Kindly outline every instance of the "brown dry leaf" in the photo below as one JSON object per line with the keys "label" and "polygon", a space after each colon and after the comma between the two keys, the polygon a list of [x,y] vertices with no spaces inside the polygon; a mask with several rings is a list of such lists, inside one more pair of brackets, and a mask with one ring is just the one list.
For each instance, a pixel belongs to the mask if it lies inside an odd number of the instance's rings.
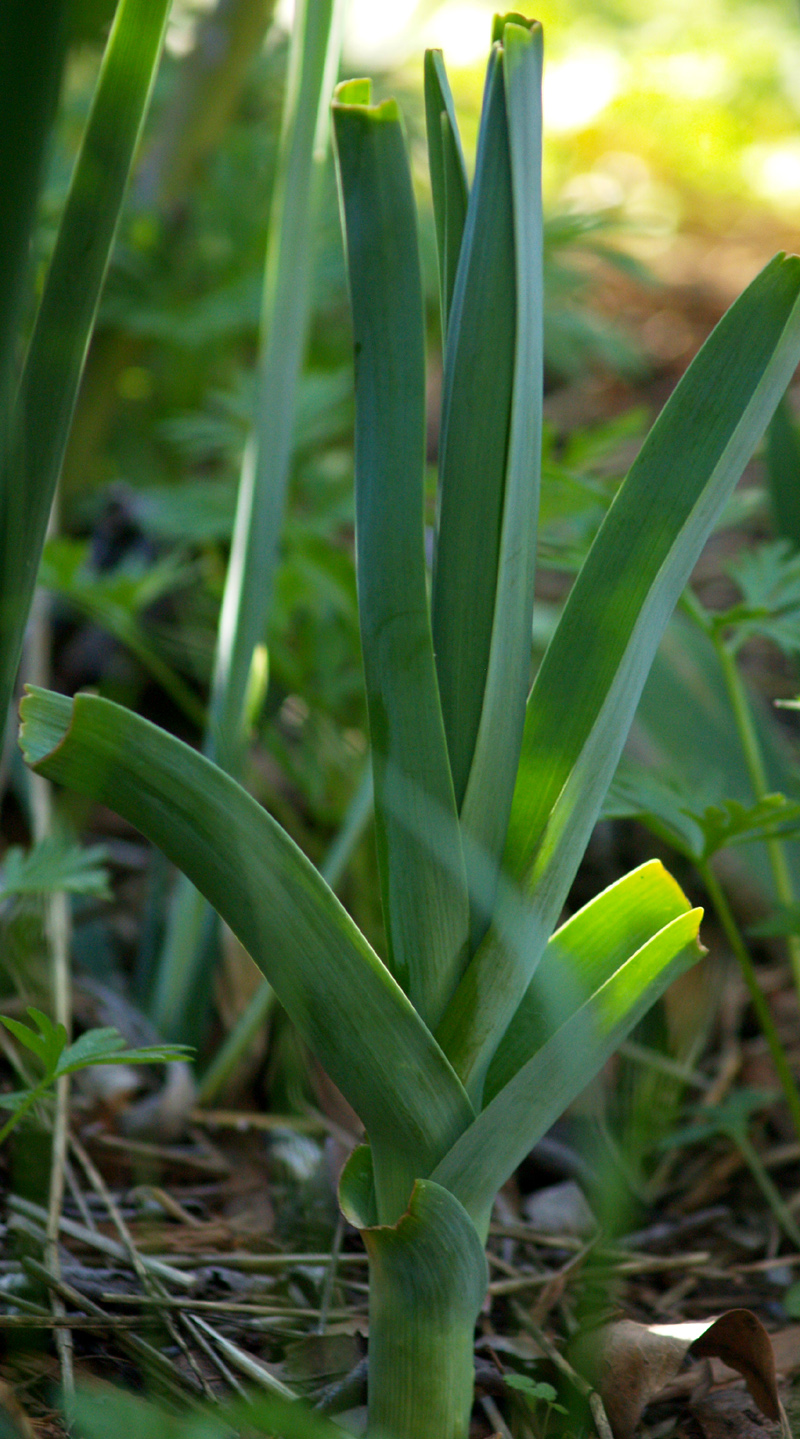
{"label": "brown dry leaf", "polygon": [[691,1341],[652,1332],[647,1326],[628,1320],[619,1320],[587,1334],[571,1351],[570,1358],[574,1365],[593,1385],[601,1396],[615,1439],[631,1439],[644,1409],[654,1395],[664,1388],[680,1369]]}
{"label": "brown dry leaf", "polygon": [[762,1413],[772,1420],[779,1420],[780,1406],[777,1388],[775,1357],[770,1337],[758,1317],[747,1309],[734,1309],[725,1313],[690,1346],[689,1352],[696,1357],[717,1357],[744,1376],[749,1392]]}
{"label": "brown dry leaf", "polygon": [[600,1394],[616,1439],[631,1439],[646,1405],[674,1380],[686,1357],[718,1358],[744,1377],[754,1401],[769,1419],[777,1419],[780,1413],[774,1358],[770,1337],[757,1317],[746,1309],[728,1311],[718,1320],[701,1325],[647,1326],[628,1320],[616,1321],[585,1336],[572,1350],[572,1362],[590,1381]]}

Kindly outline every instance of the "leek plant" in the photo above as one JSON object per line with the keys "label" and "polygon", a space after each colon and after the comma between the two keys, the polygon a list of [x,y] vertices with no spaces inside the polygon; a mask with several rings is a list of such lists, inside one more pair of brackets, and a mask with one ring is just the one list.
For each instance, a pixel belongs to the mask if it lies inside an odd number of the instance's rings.
{"label": "leek plant", "polygon": [[348,1161],[339,1188],[344,1213],[362,1230],[370,1259],[369,1425],[398,1439],[466,1439],[472,1400],[474,1326],[487,1286],[484,1244],[495,1194],[519,1163],[677,974],[698,959],[700,917],[657,861],[625,876],[558,927],[559,917],[617,763],[658,642],[704,543],[800,358],[800,259],[777,256],[734,304],[695,359],[653,428],[599,530],[528,695],[542,403],[540,119],[542,36],[539,24],[513,14],[495,19],[474,179],[468,186],[446,73],[438,52],[426,57],[426,94],[445,342],[435,555],[429,599],[424,536],[425,388],[423,305],[412,186],[401,117],[394,101],[371,105],[369,81],[348,81],[335,93],[334,122],[355,339],[357,564],[361,631],[373,761],[376,832],[387,942],[385,960],[377,956],[321,877],[278,824],[220,766],[137,716],[96,696],[63,697],[32,688],[23,702],[22,752],[35,770],[117,810],[164,850],[230,925],[266,976],[301,1034],[363,1121],[367,1140]]}

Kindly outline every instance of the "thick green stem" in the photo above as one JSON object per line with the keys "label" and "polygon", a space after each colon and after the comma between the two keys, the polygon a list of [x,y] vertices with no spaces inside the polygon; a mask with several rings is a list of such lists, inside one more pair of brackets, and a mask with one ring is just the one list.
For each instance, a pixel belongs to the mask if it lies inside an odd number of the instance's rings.
{"label": "thick green stem", "polygon": [[353,1153],[340,1179],[340,1200],[345,1217],[360,1228],[370,1261],[369,1374],[369,1435],[391,1435],[393,1439],[468,1439],[474,1385],[473,1331],[487,1289],[488,1273],[483,1242],[467,1212],[448,1190],[432,1181],[416,1180],[405,1213],[393,1224],[377,1224],[371,1153],[364,1145]]}
{"label": "thick green stem", "polygon": [[798,1134],[800,1137],[800,1094],[757,977],[754,965],[723,890],[707,861],[698,865],[699,872],[730,945],[738,961],[749,992],[759,1025],[766,1041]]}
{"label": "thick green stem", "polygon": [[[459,1296],[453,1296],[447,1248],[442,1250],[431,1264],[427,1251],[412,1275],[408,1267],[410,1254],[371,1256],[369,1323],[369,1432],[391,1434],[393,1439],[467,1439],[473,1398],[474,1368],[473,1354],[474,1330],[480,1304],[466,1312]],[[431,1247],[422,1242],[423,1251]]]}

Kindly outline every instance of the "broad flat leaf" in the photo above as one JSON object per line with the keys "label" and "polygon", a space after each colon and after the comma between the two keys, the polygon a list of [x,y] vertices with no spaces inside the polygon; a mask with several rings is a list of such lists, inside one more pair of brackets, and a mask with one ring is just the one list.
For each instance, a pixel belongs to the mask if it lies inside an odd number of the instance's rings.
{"label": "broad flat leaf", "polygon": [[152,87],[170,0],[120,0],[107,44],[92,105],[43,290],[15,404],[8,452],[0,457],[0,710],[5,713],[13,687],[52,501],[63,458],[82,371],[131,166]]}
{"label": "broad flat leaf", "polygon": [[674,391],[609,510],[573,589],[538,674],[528,703],[520,769],[514,797],[505,864],[530,895],[531,917],[523,943],[509,944],[491,930],[470,965],[439,1031],[440,1041],[472,1094],[478,1095],[494,1046],[517,1008],[559,914],[615,769],[648,671],[665,626],[719,512],[734,487],[800,357],[800,259],[778,256],[760,273],[717,326]]}
{"label": "broad flat leaf", "polygon": [[370,1203],[369,1151],[356,1150],[340,1180],[340,1200],[344,1216],[359,1228],[370,1259],[370,1313],[369,1402],[370,1426],[394,1423],[402,1434],[461,1435],[467,1432],[473,1396],[473,1331],[489,1280],[483,1244],[471,1219],[457,1199],[440,1185],[421,1179],[415,1185],[406,1211],[394,1226],[375,1226],[363,1212]]}
{"label": "broad flat leaf", "polygon": [[412,1005],[312,865],[274,820],[224,772],[186,745],[121,707],[87,694],[73,701],[32,688],[23,703],[22,743],[26,759],[40,773],[114,808],[163,849],[226,921],[267,977],[302,1035],[365,1123],[375,1155],[381,1212],[394,1218],[404,1209],[415,1178],[426,1175],[473,1116],[464,1091]]}
{"label": "broad flat leaf", "polygon": [[468,203],[468,184],[453,100],[441,50],[426,50],[424,65],[424,85],[429,166],[438,254],[442,339],[444,345]]}
{"label": "broad flat leaf", "polygon": [[369,81],[353,81],[338,87],[333,113],[353,316],[356,381],[356,554],[361,635],[375,784],[375,823],[390,968],[427,1024],[436,1025],[464,969],[469,920],[466,884],[433,655],[424,552],[425,374],[423,309],[414,202],[402,123],[395,102],[369,106]]}
{"label": "broad flat leaf", "polygon": [[531,668],[531,635],[542,441],[543,331],[541,164],[541,125],[542,30],[535,21],[529,25],[510,23],[503,27],[503,72],[510,152],[513,213],[516,312],[513,383],[503,497],[503,510],[489,655],[477,735],[461,814],[473,911],[471,941],[473,950],[483,936],[495,903],[496,881],[480,902],[478,877],[469,857],[475,852],[495,870],[500,867],[517,772]]}
{"label": "broad flat leaf", "polygon": [[617,971],[622,964],[667,925],[691,909],[681,889],[659,861],[654,859],[621,878],[573,915],[551,936],[540,964],[491,1064],[486,1081],[486,1102],[492,1099],[549,1037]]}
{"label": "broad flat leaf", "polygon": [[[271,202],[265,262],[259,364],[252,402],[246,406],[246,420],[252,424],[241,465],[231,548],[217,634],[208,716],[199,716],[205,753],[238,779],[255,713],[262,707],[263,695],[253,683],[258,647],[263,645],[284,519],[286,492],[293,450],[299,380],[307,334],[319,193],[326,162],[329,125],[329,100],[339,63],[342,0],[300,0],[294,11],[279,149]],[[173,1037],[194,1038],[203,1031],[211,993],[215,929],[214,917],[185,878],[180,877],[172,903],[151,1008],[160,1030]]]}
{"label": "broad flat leaf", "polygon": [[496,1193],[541,1136],[589,1082],[640,1019],[676,977],[697,960],[702,952],[697,937],[702,909],[680,915],[640,948],[559,1028],[492,1099],[430,1177],[453,1192],[482,1231],[487,1224]]}

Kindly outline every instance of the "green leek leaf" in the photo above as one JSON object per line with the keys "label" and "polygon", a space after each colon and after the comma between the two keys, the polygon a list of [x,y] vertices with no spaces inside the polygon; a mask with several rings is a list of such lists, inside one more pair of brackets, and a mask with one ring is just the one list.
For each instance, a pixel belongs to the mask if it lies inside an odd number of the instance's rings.
{"label": "green leek leaf", "polygon": [[[461,816],[472,908],[471,946],[474,951],[485,932],[496,898],[496,873],[503,853],[519,761],[531,669],[531,638],[542,441],[543,333],[541,162],[541,128],[542,31],[538,23],[506,24],[503,30],[505,99],[509,128],[516,278],[516,319],[513,388],[503,502],[503,514],[489,656],[479,724]],[[488,879],[488,893],[482,893],[484,874]]]}
{"label": "green leek leaf", "polygon": [[514,796],[505,865],[529,893],[529,918],[520,939],[508,943],[498,929],[489,932],[470,965],[438,1033],[442,1045],[473,1096],[478,1094],[496,1045],[519,1004],[558,917],[619,758],[646,676],[667,622],[719,512],[732,491],[800,357],[800,259],[778,256],[761,272],[718,324],[672,395],[609,510],[571,594],[540,669],[528,703],[520,769]]}
{"label": "green leek leaf", "polygon": [[696,938],[703,910],[695,909],[676,918],[632,955],[587,1001],[558,1028],[489,1103],[430,1176],[458,1197],[480,1230],[487,1223],[495,1195],[529,1151],[594,1076],[642,1016],[675,978],[698,960],[703,951]]}
{"label": "green leek leaf", "polygon": [[41,773],[115,809],[164,850],[226,921],[269,980],[301,1034],[365,1123],[375,1155],[380,1213],[393,1219],[404,1209],[415,1178],[426,1175],[473,1116],[464,1091],[415,1010],[319,874],[280,827],[231,777],[180,741],[123,708],[95,696],[79,695],[74,701],[32,688],[22,704],[22,743],[27,762]]}
{"label": "green leek leaf", "polygon": [[659,861],[653,859],[621,878],[581,908],[553,934],[546,947],[542,960],[500,1045],[487,1075],[485,1098],[489,1102],[554,1032],[616,972],[620,965],[671,922],[689,911],[690,906],[680,887]]}
{"label": "green leek leaf", "polygon": [[469,778],[481,714],[490,651],[500,549],[516,331],[516,288],[511,163],[501,49],[494,47],[488,68],[479,136],[475,178],[470,196],[448,327],[445,354],[439,456],[438,515],[432,591],[432,628],[440,695],[456,800],[460,811]]}
{"label": "green leek leaf", "polygon": [[444,345],[468,203],[468,184],[453,100],[441,50],[429,50],[425,52],[424,83],[429,166],[438,252],[442,339]]}
{"label": "green leek leaf", "polygon": [[800,439],[787,398],[784,396],[778,406],[767,431],[766,466],[770,501],[777,535],[790,541],[794,550],[800,549]]}
{"label": "green leek leaf", "polygon": [[414,200],[402,124],[394,101],[371,108],[367,81],[341,84],[334,105],[334,129],[346,238],[354,332],[356,379],[356,537],[359,610],[375,784],[375,820],[390,968],[427,1024],[436,1025],[464,969],[468,931],[467,891],[433,656],[424,556],[423,487],[425,452],[425,372],[423,310]]}

